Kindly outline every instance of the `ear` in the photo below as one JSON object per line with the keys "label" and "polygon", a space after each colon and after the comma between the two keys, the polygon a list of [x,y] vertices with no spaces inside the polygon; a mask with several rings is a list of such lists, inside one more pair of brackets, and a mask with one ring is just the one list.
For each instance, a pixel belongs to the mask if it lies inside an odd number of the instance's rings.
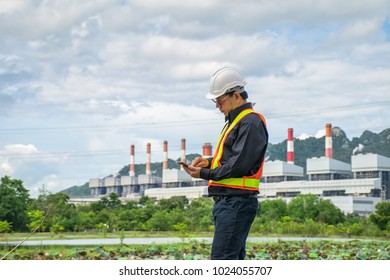
{"label": "ear", "polygon": [[242,99],[241,98],[241,97],[240,93],[236,91],[237,92],[233,92],[235,93],[233,94],[236,100]]}

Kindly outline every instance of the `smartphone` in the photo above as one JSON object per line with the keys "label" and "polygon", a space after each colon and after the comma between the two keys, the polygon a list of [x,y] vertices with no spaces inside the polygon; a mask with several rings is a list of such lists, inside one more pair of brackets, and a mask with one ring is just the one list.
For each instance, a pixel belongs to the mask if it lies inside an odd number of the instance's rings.
{"label": "smartphone", "polygon": [[181,161],[177,161],[178,164],[182,165],[187,168],[188,168],[188,164],[186,163]]}

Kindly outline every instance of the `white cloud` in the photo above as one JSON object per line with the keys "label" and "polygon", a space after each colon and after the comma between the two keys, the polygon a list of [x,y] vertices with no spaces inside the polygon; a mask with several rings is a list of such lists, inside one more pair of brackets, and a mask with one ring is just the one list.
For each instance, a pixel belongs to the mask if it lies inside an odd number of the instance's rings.
{"label": "white cloud", "polygon": [[383,18],[378,17],[378,18],[360,20],[349,23],[336,33],[332,34],[329,39],[328,44],[331,44],[333,46],[341,46],[342,48],[353,47],[359,44],[364,44],[368,42],[378,41],[382,41],[386,37],[382,30]]}
{"label": "white cloud", "polygon": [[37,49],[47,46],[47,42],[43,40],[30,40],[32,41],[28,41],[28,46],[33,49]]}
{"label": "white cloud", "polygon": [[50,193],[55,193],[62,190],[62,188],[61,179],[55,174],[50,174],[43,177],[39,180],[33,185],[29,188],[29,193],[31,197],[35,197],[39,196],[41,191],[44,190]]}
{"label": "white cloud", "polygon": [[92,34],[90,33],[93,32],[93,29],[100,29],[102,26],[102,21],[100,16],[99,15],[97,16],[92,16],[88,18],[88,19],[84,21],[78,26],[72,28],[71,33],[73,35],[75,35],[81,37],[85,37]]}
{"label": "white cloud", "polygon": [[297,137],[297,139],[304,140],[309,138],[312,137],[312,136],[305,133],[303,133]]}
{"label": "white cloud", "polygon": [[318,131],[317,132],[314,137],[316,138],[320,138],[325,136],[326,134],[325,129],[322,129]]}
{"label": "white cloud", "polygon": [[307,138],[313,137],[318,139],[324,137],[325,135],[325,129],[320,129],[322,130],[318,130],[314,135],[310,135],[306,133],[303,133],[301,134],[297,137],[295,138],[302,140],[309,139]]}
{"label": "white cloud", "polygon": [[94,16],[98,14],[100,10],[104,9],[112,5],[112,1],[108,0],[99,0],[78,2],[69,0],[63,1],[54,0],[44,1],[35,0],[37,1],[14,1],[17,2],[26,2],[13,9],[9,8],[4,14],[3,23],[0,28],[0,30],[6,34],[32,40],[40,37],[44,37],[51,34],[62,35],[75,24],[90,16]]}
{"label": "white cloud", "polygon": [[0,176],[8,175],[12,176],[17,173],[20,162],[24,159],[29,160],[31,155],[32,156],[36,155],[38,152],[37,148],[31,144],[23,145],[25,144],[10,144],[4,146],[0,151]]}
{"label": "white cloud", "polygon": [[12,14],[22,9],[27,6],[27,5],[26,1],[15,0],[13,1],[3,1],[0,5],[0,15],[5,14]]}
{"label": "white cloud", "polygon": [[0,149],[0,176],[5,176],[5,175],[17,178],[22,178],[27,186],[28,186],[41,178],[47,172],[54,171],[58,171],[58,167],[63,161],[63,157],[54,154],[41,152],[34,144],[9,144]]}
{"label": "white cloud", "polygon": [[[5,162],[0,162],[0,175],[3,176],[8,174],[12,174],[14,172],[14,168],[9,164],[11,163]],[[0,157],[0,161],[3,161],[2,157]]]}
{"label": "white cloud", "polygon": [[178,155],[181,137],[187,138],[189,152],[200,152],[203,142],[215,142],[223,122],[223,117],[209,100],[204,99],[210,75],[219,67],[229,65],[237,66],[247,78],[249,98],[268,120],[271,142],[284,141],[288,127],[293,127],[299,138],[313,135],[327,123],[341,127],[351,137],[367,129],[377,131],[389,127],[388,94],[390,87],[390,44],[388,31],[384,26],[390,15],[390,2],[385,0],[366,0],[352,3],[333,0],[319,1],[305,0],[283,1],[248,0],[244,2],[215,0],[211,1],[115,1],[111,0],[81,1],[34,0],[30,1],[6,1],[0,5],[0,119],[0,173],[11,173],[28,182],[28,186],[38,187],[45,182],[54,189],[86,182],[90,177],[103,176],[115,172],[128,162],[128,145],[136,143],[139,161],[145,161],[144,153],[146,142],[151,141],[155,151],[155,159],[159,160],[163,140],[169,140],[172,157]]}
{"label": "white cloud", "polygon": [[39,151],[38,150],[34,145],[30,144],[25,145],[23,144],[13,144],[9,145],[6,145],[4,148],[5,153],[8,154],[22,155],[31,154],[35,154]]}

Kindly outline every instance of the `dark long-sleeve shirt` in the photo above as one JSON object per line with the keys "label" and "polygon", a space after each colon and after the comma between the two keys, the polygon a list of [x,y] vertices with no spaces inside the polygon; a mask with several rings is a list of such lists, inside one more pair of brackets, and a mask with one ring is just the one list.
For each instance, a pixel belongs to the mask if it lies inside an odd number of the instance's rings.
{"label": "dark long-sleeve shirt", "polygon": [[[234,128],[228,136],[225,142],[222,156],[220,162],[222,165],[214,169],[202,168],[200,172],[200,178],[207,180],[220,180],[230,178],[240,178],[244,176],[250,176],[256,173],[259,169],[264,159],[268,141],[268,133],[265,125],[257,114],[249,114],[242,119]],[[257,192],[226,187],[216,186],[209,186],[209,195],[242,195],[253,194]],[[229,126],[239,114],[244,110],[252,107],[252,103],[247,103],[230,112],[227,119]],[[211,164],[211,159],[209,159]]]}

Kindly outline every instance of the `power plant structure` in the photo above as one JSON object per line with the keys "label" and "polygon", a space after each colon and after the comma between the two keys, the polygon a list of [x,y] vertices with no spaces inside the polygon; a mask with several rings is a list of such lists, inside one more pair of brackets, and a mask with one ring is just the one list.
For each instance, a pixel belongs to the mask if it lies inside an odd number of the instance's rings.
{"label": "power plant structure", "polygon": [[[306,173],[308,180],[304,180],[304,168],[294,164],[294,145],[293,128],[288,128],[286,161],[265,161],[263,169],[263,174],[260,186],[259,201],[282,198],[288,202],[292,198],[300,194],[314,194],[331,201],[345,213],[357,213],[361,215],[367,215],[375,211],[375,204],[390,199],[390,158],[375,154],[367,154],[351,155],[351,164],[339,161],[333,158],[332,143],[332,124],[325,124],[325,157],[306,159]],[[130,148],[130,163],[128,176],[114,177],[107,177],[103,179],[89,179],[89,185],[92,198],[97,200],[115,191],[123,201],[140,199],[143,195],[157,199],[169,198],[175,196],[184,196],[190,199],[207,196],[207,181],[200,179],[191,178],[183,169],[168,169],[168,141],[163,141],[163,149],[162,178],[151,174],[151,144],[147,142],[146,157],[146,167],[145,174],[135,176],[134,144]],[[212,157],[212,147],[210,143],[205,143],[202,148],[202,157]],[[186,143],[184,138],[181,138],[181,161],[186,161]]]}
{"label": "power plant structure", "polygon": [[[197,190],[192,190],[188,187],[198,187],[207,186],[207,181],[200,179],[194,179],[187,174],[182,167],[179,169],[168,169],[168,142],[164,140],[163,146],[162,178],[151,173],[151,143],[147,143],[146,148],[146,165],[145,174],[141,174],[135,177],[135,149],[134,145],[131,145],[130,150],[129,176],[111,177],[107,177],[103,179],[95,178],[89,180],[89,187],[91,191],[91,196],[99,198],[100,197],[115,192],[124,200],[139,199],[141,196],[148,195],[151,189],[167,189],[186,188],[182,190],[186,192],[190,191],[200,192]],[[186,140],[182,137],[181,142],[180,160],[186,163]],[[210,143],[205,143],[203,147],[203,157],[212,157],[212,148]]]}

